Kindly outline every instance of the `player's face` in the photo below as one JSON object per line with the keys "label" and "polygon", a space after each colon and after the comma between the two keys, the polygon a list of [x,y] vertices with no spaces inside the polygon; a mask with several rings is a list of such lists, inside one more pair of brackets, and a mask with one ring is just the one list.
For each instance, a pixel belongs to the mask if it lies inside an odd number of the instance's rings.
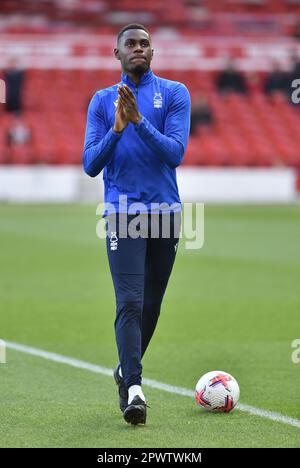
{"label": "player's face", "polygon": [[145,73],[149,69],[153,54],[153,50],[151,46],[151,39],[146,31],[138,29],[132,29],[124,32],[119,41],[118,48],[114,50],[116,58],[121,61],[122,68],[124,72],[129,72],[139,74]]}

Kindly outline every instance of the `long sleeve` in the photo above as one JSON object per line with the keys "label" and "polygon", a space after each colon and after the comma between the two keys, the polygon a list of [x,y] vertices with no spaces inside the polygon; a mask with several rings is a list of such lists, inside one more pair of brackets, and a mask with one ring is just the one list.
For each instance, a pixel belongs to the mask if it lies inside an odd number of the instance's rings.
{"label": "long sleeve", "polygon": [[157,154],[159,158],[171,168],[176,168],[182,162],[187,144],[188,140],[190,125],[190,96],[186,87],[179,83],[172,94],[167,116],[165,121],[164,130],[164,134],[161,133],[143,116],[140,122],[135,127],[138,134],[149,147]]}
{"label": "long sleeve", "polygon": [[89,106],[87,116],[87,121],[83,154],[83,166],[85,171],[89,176],[94,177],[98,175],[110,160],[113,154],[113,151],[117,143],[121,137],[121,133],[116,133],[110,128],[108,132],[106,127],[101,100],[98,94],[95,94],[92,99]]}

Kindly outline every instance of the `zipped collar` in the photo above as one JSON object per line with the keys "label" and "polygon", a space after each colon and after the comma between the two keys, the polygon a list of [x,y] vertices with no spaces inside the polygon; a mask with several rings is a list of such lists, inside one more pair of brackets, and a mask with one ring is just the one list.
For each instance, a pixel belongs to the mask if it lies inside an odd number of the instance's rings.
{"label": "zipped collar", "polygon": [[154,80],[154,74],[150,68],[148,71],[149,72],[144,73],[140,78],[140,80],[138,86],[136,86],[136,85],[127,74],[123,73],[121,75],[121,81],[127,85],[131,88],[136,89],[136,87],[140,87],[148,84]]}

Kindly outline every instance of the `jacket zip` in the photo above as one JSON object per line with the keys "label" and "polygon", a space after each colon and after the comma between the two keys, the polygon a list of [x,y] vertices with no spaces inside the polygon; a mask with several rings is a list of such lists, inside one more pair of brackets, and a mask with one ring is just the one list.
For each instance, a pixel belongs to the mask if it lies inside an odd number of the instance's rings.
{"label": "jacket zip", "polygon": [[136,85],[135,88],[136,94],[136,98],[137,104],[138,106],[138,85]]}

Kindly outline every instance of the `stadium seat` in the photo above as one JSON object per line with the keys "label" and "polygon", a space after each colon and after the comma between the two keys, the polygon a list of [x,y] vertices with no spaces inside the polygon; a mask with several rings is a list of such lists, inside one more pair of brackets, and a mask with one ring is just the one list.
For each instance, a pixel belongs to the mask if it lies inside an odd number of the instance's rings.
{"label": "stadium seat", "polygon": [[[214,116],[214,124],[210,127],[200,127],[190,140],[183,165],[261,166],[284,165],[300,168],[300,136],[299,132],[300,116],[297,108],[291,105],[284,99],[269,100],[261,93],[256,90],[248,96],[232,95],[220,97],[214,89],[214,74],[194,71],[190,72],[173,70],[165,72],[164,76],[171,79],[184,82],[191,91],[192,97],[200,91],[207,96]],[[81,164],[87,107],[91,97],[96,90],[119,81],[121,73],[114,71],[54,70],[50,79],[48,71],[30,70],[27,75],[25,98],[26,111],[23,117],[32,130],[33,135],[31,151],[25,150],[15,151],[12,156],[8,156],[5,140],[5,129],[9,124],[9,117],[3,111],[0,115],[1,126],[4,130],[0,140],[0,164],[28,164],[37,163],[60,164]]]}

